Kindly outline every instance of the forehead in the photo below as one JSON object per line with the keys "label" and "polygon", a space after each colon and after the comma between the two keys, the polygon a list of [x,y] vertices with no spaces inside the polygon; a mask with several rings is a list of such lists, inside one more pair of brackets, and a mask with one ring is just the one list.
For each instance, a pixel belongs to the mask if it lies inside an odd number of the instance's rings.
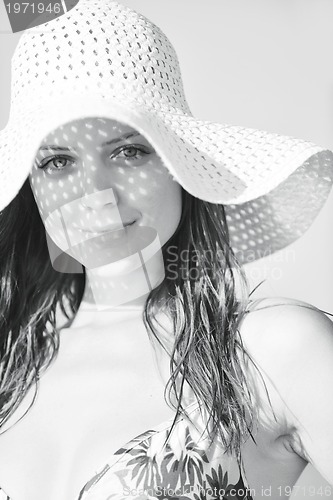
{"label": "forehead", "polygon": [[66,144],[84,140],[89,141],[97,141],[101,143],[104,141],[124,136],[124,139],[129,134],[136,132],[133,128],[116,120],[98,117],[86,117],[81,119],[70,121],[60,126],[47,135],[41,142],[41,146],[50,144],[51,143],[60,144],[64,143]]}

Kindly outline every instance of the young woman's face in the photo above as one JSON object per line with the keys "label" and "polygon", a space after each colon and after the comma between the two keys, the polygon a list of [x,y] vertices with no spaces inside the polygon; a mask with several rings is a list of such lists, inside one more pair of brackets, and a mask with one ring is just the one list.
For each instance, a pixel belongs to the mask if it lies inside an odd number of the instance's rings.
{"label": "young woman's face", "polygon": [[[93,267],[117,260],[120,254],[124,256],[124,247],[131,253],[141,232],[146,239],[151,237],[151,230],[156,231],[161,247],[172,236],[178,225],[181,215],[181,187],[171,176],[152,147],[146,139],[131,127],[109,119],[95,118],[87,118],[68,123],[48,135],[42,142],[29,178],[32,191],[48,234],[58,247],[87,266]],[[116,249],[121,250],[117,255]]]}

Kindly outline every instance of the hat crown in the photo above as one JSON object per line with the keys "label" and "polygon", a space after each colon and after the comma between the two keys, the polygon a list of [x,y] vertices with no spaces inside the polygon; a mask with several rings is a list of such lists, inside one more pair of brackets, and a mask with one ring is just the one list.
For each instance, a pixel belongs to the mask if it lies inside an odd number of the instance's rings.
{"label": "hat crown", "polygon": [[118,100],[133,102],[157,109],[168,109],[185,113],[190,113],[186,100],[177,56],[172,44],[161,30],[142,15],[116,2],[108,0],[81,0],[71,11],[43,25],[43,32],[38,33],[28,30],[21,37],[12,60],[12,112],[19,111],[49,102],[52,97],[70,92],[83,93],[97,92],[107,98],[114,97]]}

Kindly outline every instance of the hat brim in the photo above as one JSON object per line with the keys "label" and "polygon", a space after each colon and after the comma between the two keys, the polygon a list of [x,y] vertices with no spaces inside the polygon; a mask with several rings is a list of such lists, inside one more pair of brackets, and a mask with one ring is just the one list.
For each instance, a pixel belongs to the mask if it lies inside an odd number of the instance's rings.
{"label": "hat brim", "polygon": [[126,124],[141,132],[154,148],[173,177],[189,194],[206,201],[225,205],[232,247],[241,262],[245,263],[270,254],[290,244],[298,238],[309,228],[325,202],[333,185],[333,153],[310,142],[253,129],[198,120],[191,116],[161,108],[148,109],[137,103],[90,94],[86,96],[74,94],[58,97],[49,102],[22,114],[12,114],[6,128],[0,132],[0,152],[2,160],[0,195],[0,210],[4,209],[17,194],[30,172],[41,142],[46,135],[65,123],[90,116],[113,119]]}

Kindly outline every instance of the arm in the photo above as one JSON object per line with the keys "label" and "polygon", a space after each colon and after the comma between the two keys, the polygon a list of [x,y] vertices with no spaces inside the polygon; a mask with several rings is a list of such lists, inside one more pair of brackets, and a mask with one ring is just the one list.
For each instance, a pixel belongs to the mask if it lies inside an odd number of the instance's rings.
{"label": "arm", "polygon": [[296,301],[288,299],[279,299],[278,303],[288,301],[290,305],[283,305],[256,311],[246,319],[243,332],[250,352],[258,365],[272,381],[284,403],[284,416],[290,429],[293,429],[292,450],[311,464],[333,486],[333,322],[321,312],[298,306]]}

